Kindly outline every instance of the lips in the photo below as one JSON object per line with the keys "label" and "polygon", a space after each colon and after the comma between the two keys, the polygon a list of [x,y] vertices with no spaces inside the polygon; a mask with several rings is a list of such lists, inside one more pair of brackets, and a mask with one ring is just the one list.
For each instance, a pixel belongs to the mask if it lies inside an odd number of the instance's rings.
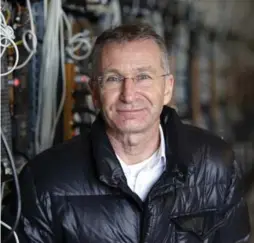
{"label": "lips", "polygon": [[144,109],[127,109],[129,110],[125,109],[120,109],[122,110],[116,110],[121,113],[121,112],[126,113],[132,113],[133,111],[133,113],[142,111]]}
{"label": "lips", "polygon": [[122,110],[117,110],[118,115],[123,118],[125,119],[123,120],[131,120],[136,119],[142,116],[143,113],[142,113],[144,109],[120,109]]}

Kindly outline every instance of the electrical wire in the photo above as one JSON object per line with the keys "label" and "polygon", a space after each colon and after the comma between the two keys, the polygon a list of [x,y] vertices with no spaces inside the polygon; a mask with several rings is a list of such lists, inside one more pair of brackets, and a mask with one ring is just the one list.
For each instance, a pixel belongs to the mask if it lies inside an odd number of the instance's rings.
{"label": "electrical wire", "polygon": [[6,13],[7,11],[6,24],[10,23],[9,22],[11,17],[11,13],[7,8]]}
{"label": "electrical wire", "polygon": [[72,35],[72,26],[65,12],[62,10],[62,16],[65,24],[67,28],[67,33],[68,39],[70,39]]}
{"label": "electrical wire", "polygon": [[107,29],[121,25],[122,22],[121,9],[120,5],[119,0],[111,0],[109,4],[108,9],[105,14],[105,15],[100,24],[100,27],[101,25],[103,31]]}
{"label": "electrical wire", "polygon": [[[84,32],[75,34],[75,35],[71,37],[68,41],[68,45],[66,48],[66,50],[70,57],[76,60],[80,61],[85,59],[89,57],[91,53],[92,50],[92,46],[88,35],[89,33],[86,29]],[[79,49],[80,49],[84,51],[85,53],[82,55],[76,55],[75,52]]]}
{"label": "electrical wire", "polygon": [[[15,237],[15,231],[18,225],[21,213],[21,196],[20,187],[18,179],[17,171],[16,171],[14,159],[12,155],[11,151],[3,131],[2,127],[0,130],[1,136],[3,142],[10,160],[10,163],[14,180],[15,188],[16,188],[17,200],[17,212],[15,221],[13,227],[8,228],[11,230],[11,231],[3,242],[4,243],[8,241],[13,234],[14,234]],[[15,238],[16,240],[16,237]]]}
{"label": "electrical wire", "polygon": [[[59,61],[58,59],[59,53],[58,42],[59,44],[58,36],[54,35],[59,32],[59,21],[60,15],[59,11],[60,7],[60,0],[56,0],[50,2],[48,15],[44,37],[42,53],[42,61],[40,73],[39,92],[39,97],[37,118],[36,122],[35,137],[35,143],[36,153],[39,153],[50,146],[52,142],[49,140],[51,137],[51,130],[53,115],[53,109],[55,99],[54,96],[55,89],[58,76]],[[42,118],[45,118],[45,121],[42,121]],[[53,12],[53,8],[55,9],[55,13]]]}
{"label": "electrical wire", "polygon": [[[26,0],[26,3],[29,15],[30,23],[30,30],[27,30],[23,33],[22,38],[23,44],[25,48],[29,53],[28,57],[26,59],[22,64],[18,65],[15,69],[20,69],[27,65],[30,60],[31,60],[32,56],[36,53],[37,47],[37,38],[36,34],[35,29],[32,12],[32,9],[30,0]],[[26,37],[29,36],[27,37],[31,39],[32,44],[32,48],[30,48],[27,42]]]}
{"label": "electrical wire", "polygon": [[7,182],[2,182],[1,189],[1,202],[3,200],[4,194],[6,183]]}
{"label": "electrical wire", "polygon": [[[35,133],[35,143],[36,153],[39,153],[53,145],[57,123],[58,123],[64,106],[66,90],[65,63],[65,53],[74,60],[79,61],[83,60],[89,57],[92,51],[92,41],[90,35],[90,31],[86,30],[83,31],[74,35],[72,33],[72,24],[62,8],[62,0],[56,0],[54,1],[50,1],[47,10],[47,17],[46,30],[43,43],[42,63],[40,72],[39,93],[38,111],[37,115]],[[57,95],[56,91],[58,87],[59,68],[59,59],[60,57],[62,76],[62,92],[59,105],[57,108]],[[67,40],[66,47],[64,41],[64,25],[66,28]],[[76,54],[79,49],[80,51],[80,55]],[[48,5],[44,0],[44,6]]]}
{"label": "electrical wire", "polygon": [[61,67],[63,84],[62,87],[62,94],[61,99],[58,110],[53,126],[51,138],[51,141],[55,140],[54,139],[56,127],[61,115],[62,109],[63,111],[65,101],[66,93],[66,81],[65,64],[65,56],[64,39],[64,27],[63,18],[60,23],[60,40],[61,58]]}
{"label": "electrical wire", "polygon": [[44,15],[44,24],[46,25],[47,16],[48,6],[48,0],[44,0],[43,2],[44,6],[43,5]]}
{"label": "electrical wire", "polygon": [[[7,25],[5,18],[2,12],[0,12],[0,19],[1,23],[0,44],[1,48],[0,57],[2,57],[5,52],[7,47],[13,47],[15,50],[16,58],[13,67],[5,73],[1,73],[0,76],[5,76],[13,72],[14,70],[24,68],[22,67],[26,66],[36,52],[37,46],[37,40],[33,18],[31,5],[30,0],[26,0],[30,21],[30,30],[27,30],[23,33],[22,38],[22,42],[25,48],[29,53],[28,57],[26,59],[22,64],[18,64],[19,58],[19,52],[17,46],[17,44],[13,41],[15,38],[14,32],[12,28],[11,27]],[[32,44],[32,48],[30,48],[27,42],[27,36],[32,39],[31,40]]]}
{"label": "electrical wire", "polygon": [[[39,95],[38,109],[35,132],[35,143],[36,153],[39,153],[53,145],[57,123],[58,123],[64,106],[66,90],[65,63],[65,51],[73,59],[79,61],[88,58],[92,50],[92,45],[89,31],[87,30],[72,36],[72,25],[66,14],[63,10],[61,4],[61,0],[50,1],[47,16],[46,32],[44,36],[43,47],[42,62],[40,74]],[[59,67],[59,57],[61,62],[62,78],[62,92],[60,102],[57,109],[57,95],[56,91],[58,87]],[[66,26],[67,32],[67,45],[65,48],[64,39],[64,25]],[[83,51],[81,55],[75,54],[79,50]]]}
{"label": "electrical wire", "polygon": [[122,21],[121,10],[121,8],[119,0],[114,0],[113,2],[112,0],[111,7],[113,15],[113,19],[112,24],[114,27],[121,25]]}
{"label": "electrical wire", "polygon": [[[50,2],[48,14],[46,31],[44,37],[43,45],[42,62],[40,74],[39,99],[36,125],[35,134],[35,141],[36,153],[39,153],[48,148],[52,146],[54,138],[56,126],[58,122],[64,105],[65,97],[65,77],[63,74],[63,79],[62,94],[60,102],[58,109],[57,108],[57,94],[59,71],[59,59],[60,55],[59,50],[59,42],[63,41],[61,35],[61,19],[63,18],[62,13],[61,0],[55,0]],[[60,48],[63,55],[64,55],[64,48]],[[64,73],[65,69],[63,64],[62,68]]]}
{"label": "electrical wire", "polygon": [[1,46],[0,58],[3,56],[6,50],[6,48],[12,45],[15,50],[16,58],[13,67],[3,74],[1,71],[0,76],[5,76],[13,72],[17,66],[18,65],[19,57],[19,52],[17,46],[13,40],[15,39],[15,37],[13,29],[12,30],[11,26],[7,25],[3,14],[4,13],[0,12],[0,48]]}
{"label": "electrical wire", "polygon": [[[20,40],[14,43],[18,46],[23,44],[23,42],[24,41]],[[15,48],[12,46],[8,46],[8,48]]]}
{"label": "electrical wire", "polygon": [[[2,221],[1,220],[1,224],[6,228],[9,230],[13,230],[12,229],[9,225]],[[19,243],[19,240],[16,232],[14,230],[13,232],[15,239],[16,243]]]}
{"label": "electrical wire", "polygon": [[[1,47],[3,47],[3,49],[1,51],[1,58],[6,49],[10,44],[10,43],[8,42],[10,38],[11,40],[15,39],[15,37],[13,29],[9,26],[6,25],[6,23],[1,21]],[[1,19],[2,21],[2,18]]]}
{"label": "electrical wire", "polygon": [[[68,43],[67,44],[66,51],[71,58],[75,60],[80,61],[85,59],[89,57],[92,51],[92,44],[90,39],[90,32],[87,30],[83,30],[85,31],[76,34],[72,36],[72,27],[70,22],[65,12],[62,9],[62,16],[65,24],[67,28]],[[74,53],[78,50],[81,49],[84,54],[82,55],[78,55]]]}

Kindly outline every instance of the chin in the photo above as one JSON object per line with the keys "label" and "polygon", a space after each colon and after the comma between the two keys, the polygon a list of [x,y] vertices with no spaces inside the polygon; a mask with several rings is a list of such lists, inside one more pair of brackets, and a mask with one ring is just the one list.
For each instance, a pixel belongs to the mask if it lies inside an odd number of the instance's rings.
{"label": "chin", "polygon": [[120,124],[116,124],[116,128],[123,133],[139,133],[144,131],[149,128],[148,124],[137,123],[127,122],[123,124],[122,123]]}
{"label": "chin", "polygon": [[113,127],[122,133],[138,133],[143,132],[149,129],[149,127],[152,127],[154,122],[153,116],[148,116],[151,115],[143,111],[142,113],[136,114],[126,114],[126,113],[119,115],[120,114],[115,114],[111,116],[108,116],[108,123],[111,128],[113,128]]}

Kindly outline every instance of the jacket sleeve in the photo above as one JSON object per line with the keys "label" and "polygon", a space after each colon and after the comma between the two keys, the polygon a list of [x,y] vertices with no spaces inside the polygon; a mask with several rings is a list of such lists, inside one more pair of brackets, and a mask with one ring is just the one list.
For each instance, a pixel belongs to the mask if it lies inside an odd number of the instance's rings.
{"label": "jacket sleeve", "polygon": [[[19,223],[16,232],[19,239],[20,243],[47,243],[54,242],[54,236],[52,228],[52,224],[51,205],[49,194],[40,192],[40,196],[38,196],[36,185],[34,181],[33,175],[29,166],[25,166],[19,177],[20,188],[21,194],[21,215]],[[7,199],[6,205],[2,212],[2,221],[6,223],[11,226],[13,226],[15,220],[16,214],[16,210],[17,206],[15,189],[13,189],[9,199]],[[9,231],[2,227],[2,241],[8,235]],[[15,242],[14,236],[12,236],[9,242]]]}
{"label": "jacket sleeve", "polygon": [[239,167],[236,161],[234,160],[230,171],[231,175],[231,179],[228,188],[228,192],[225,199],[226,205],[224,224],[222,226],[216,233],[214,243],[238,243],[249,242],[250,232],[249,215],[246,202],[243,195],[243,190],[241,190],[240,182],[241,180],[241,175]]}

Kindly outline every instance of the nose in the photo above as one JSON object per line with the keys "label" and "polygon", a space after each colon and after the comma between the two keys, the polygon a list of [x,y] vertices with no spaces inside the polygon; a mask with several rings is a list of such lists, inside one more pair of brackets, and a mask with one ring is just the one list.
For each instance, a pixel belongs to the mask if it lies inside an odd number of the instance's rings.
{"label": "nose", "polygon": [[125,78],[125,79],[122,86],[121,95],[121,100],[126,103],[130,103],[133,102],[135,94],[135,83],[133,79],[131,78]]}

